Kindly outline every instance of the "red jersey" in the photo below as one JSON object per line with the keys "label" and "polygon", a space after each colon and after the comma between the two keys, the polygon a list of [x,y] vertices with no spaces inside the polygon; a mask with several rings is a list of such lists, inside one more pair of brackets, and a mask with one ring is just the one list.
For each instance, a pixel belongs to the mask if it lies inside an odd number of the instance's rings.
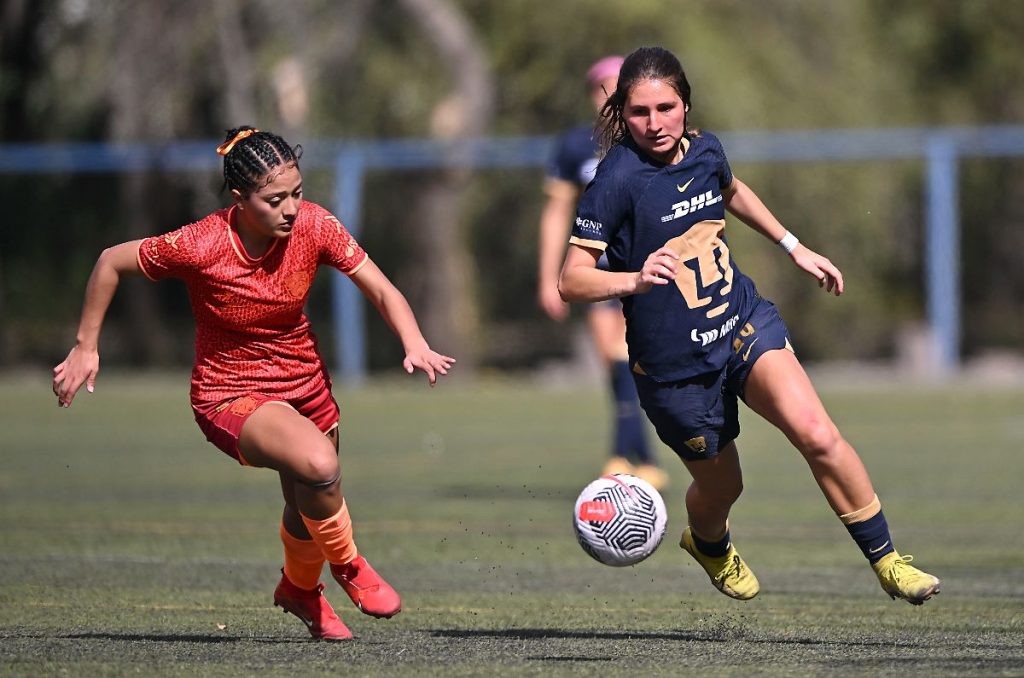
{"label": "red jersey", "polygon": [[185,281],[196,325],[195,356],[191,384],[192,402],[220,401],[256,392],[288,398],[303,396],[329,379],[304,309],[317,268],[324,263],[348,275],[356,273],[369,257],[334,215],[315,203],[303,201],[288,239],[275,239],[260,258],[249,257],[231,224],[235,218],[235,207],[217,211],[203,219],[166,234],[145,239],[139,248],[139,265],[149,279],[179,278]]}

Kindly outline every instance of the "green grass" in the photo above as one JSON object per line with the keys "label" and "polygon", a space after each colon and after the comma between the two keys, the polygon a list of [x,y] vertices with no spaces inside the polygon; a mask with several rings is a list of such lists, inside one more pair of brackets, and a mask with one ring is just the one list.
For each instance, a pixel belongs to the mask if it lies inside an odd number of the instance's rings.
{"label": "green grass", "polygon": [[519,381],[423,388],[418,380],[337,394],[343,407],[342,469],[360,548],[403,595],[405,612],[389,621],[360,616],[332,582],[328,593],[358,639],[343,644],[311,643],[302,624],[270,605],[280,565],[278,484],[272,472],[241,468],[203,440],[187,405],[187,377],[102,376],[96,394],[81,394],[72,410],[58,410],[43,378],[0,376],[0,674],[159,675],[474,675],[648,674],[792,675],[1024,675],[1024,507],[1019,486],[1024,475],[1024,390],[961,385],[944,388],[822,389],[830,411],[866,460],[899,547],[944,580],[943,593],[920,608],[889,600],[820,495],[800,458],[776,432],[745,411],[740,443],[747,487],[731,519],[737,544],[762,581],[762,595],[744,604],[715,592],[701,570],[676,547],[686,473],[666,449],[659,449],[671,471],[669,535],[656,555],[634,568],[610,569],[591,561],[574,542],[570,521],[574,496],[599,470],[605,450],[607,404],[602,390],[547,390]]}

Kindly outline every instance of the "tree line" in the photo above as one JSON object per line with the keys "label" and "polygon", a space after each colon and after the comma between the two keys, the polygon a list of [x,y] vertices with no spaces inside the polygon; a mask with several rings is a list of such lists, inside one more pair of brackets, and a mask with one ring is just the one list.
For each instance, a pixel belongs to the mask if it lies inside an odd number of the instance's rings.
{"label": "tree line", "polygon": [[[693,87],[693,122],[712,131],[1015,124],[1024,119],[1024,91],[1017,87],[1024,16],[1015,0],[936,0],[925,3],[893,3],[882,0],[695,0],[674,2],[589,0],[491,2],[487,0],[300,1],[222,0],[134,1],[5,0],[0,9],[0,142],[219,140],[225,129],[247,123],[279,132],[294,143],[314,139],[450,138],[551,134],[590,118],[582,76],[594,59],[647,44],[663,44],[681,57]],[[543,170],[378,172],[367,178],[362,243],[409,297],[434,342],[460,358],[460,368],[533,368],[572,354],[572,329],[547,322],[535,303],[535,252]],[[850,285],[842,300],[826,299],[768,246],[731,220],[728,235],[739,263],[783,309],[802,355],[813,360],[891,359],[924,320],[922,162],[863,161],[859,163],[733,166],[795,233],[841,266]],[[8,214],[0,233],[0,366],[51,363],[70,342],[87,273],[104,245],[170,230],[224,204],[218,176],[133,173],[89,176],[3,175],[0,186]],[[1022,241],[1022,160],[970,160],[962,168],[964,347],[966,357],[1024,344]],[[106,364],[181,365],[191,358],[191,330],[186,300],[178,285],[131,281],[117,300],[104,334]],[[319,280],[308,309],[326,347],[330,328],[327,284]],[[370,321],[372,367],[394,365],[382,327]],[[331,176],[311,172],[306,193],[330,206]]]}

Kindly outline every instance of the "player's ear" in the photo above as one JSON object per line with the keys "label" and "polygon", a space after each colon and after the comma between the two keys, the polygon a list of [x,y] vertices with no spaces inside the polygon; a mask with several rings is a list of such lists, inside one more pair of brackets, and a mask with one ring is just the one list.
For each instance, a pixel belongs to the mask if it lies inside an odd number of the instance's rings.
{"label": "player's ear", "polygon": [[242,204],[244,200],[244,197],[240,191],[236,188],[232,188],[231,191],[232,198],[236,204],[241,210]]}

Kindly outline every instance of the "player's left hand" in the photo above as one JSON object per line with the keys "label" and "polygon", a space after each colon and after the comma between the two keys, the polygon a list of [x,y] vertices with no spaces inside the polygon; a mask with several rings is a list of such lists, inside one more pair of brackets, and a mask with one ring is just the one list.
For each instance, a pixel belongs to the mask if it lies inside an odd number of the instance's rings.
{"label": "player's left hand", "polygon": [[403,366],[408,374],[412,374],[416,368],[426,372],[431,387],[435,386],[438,375],[446,375],[456,361],[454,358],[437,353],[426,346],[421,349],[413,350],[408,352],[403,362]]}
{"label": "player's left hand", "polygon": [[809,273],[818,280],[818,284],[828,292],[839,296],[844,291],[844,283],[842,275],[838,268],[827,258],[813,251],[799,243],[790,255],[797,266]]}

